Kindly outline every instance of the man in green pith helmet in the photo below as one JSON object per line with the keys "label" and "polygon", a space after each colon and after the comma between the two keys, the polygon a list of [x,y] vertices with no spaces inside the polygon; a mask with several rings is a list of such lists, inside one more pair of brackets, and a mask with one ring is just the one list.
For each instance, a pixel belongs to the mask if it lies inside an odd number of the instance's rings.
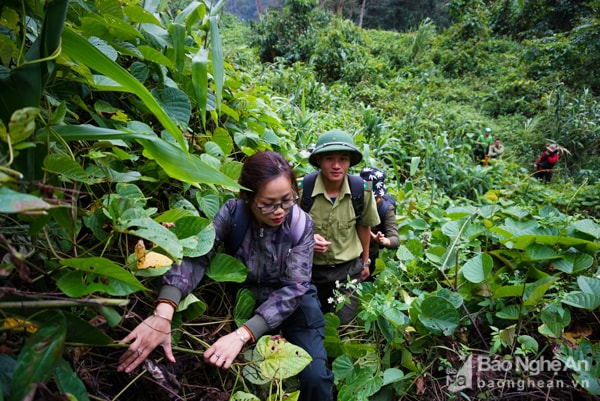
{"label": "man in green pith helmet", "polygon": [[479,136],[475,142],[474,155],[476,162],[483,164],[485,158],[488,154],[489,148],[493,141],[492,133],[492,129],[488,127],[489,128],[485,128],[484,132]]}
{"label": "man in green pith helmet", "polygon": [[380,221],[374,196],[368,183],[359,176],[348,174],[349,169],[362,161],[362,154],[354,144],[352,137],[344,130],[332,130],[324,133],[318,138],[316,145],[309,157],[309,162],[320,171],[305,176],[301,182],[302,186],[301,207],[310,214],[315,224],[315,242],[312,278],[317,287],[321,306],[324,312],[334,312],[336,303],[335,290],[339,291],[346,298],[342,307],[337,313],[342,325],[348,325],[357,313],[358,301],[351,288],[346,288],[349,276],[352,283],[359,283],[369,276],[369,255],[370,227],[378,225]]}

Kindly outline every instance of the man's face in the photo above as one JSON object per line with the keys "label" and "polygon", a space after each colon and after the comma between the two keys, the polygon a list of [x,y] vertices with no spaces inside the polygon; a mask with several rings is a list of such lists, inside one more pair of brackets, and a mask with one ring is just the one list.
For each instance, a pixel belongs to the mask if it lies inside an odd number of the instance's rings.
{"label": "man's face", "polygon": [[349,152],[329,152],[319,156],[319,162],[323,178],[327,181],[334,182],[338,182],[341,184],[350,167],[351,157]]}

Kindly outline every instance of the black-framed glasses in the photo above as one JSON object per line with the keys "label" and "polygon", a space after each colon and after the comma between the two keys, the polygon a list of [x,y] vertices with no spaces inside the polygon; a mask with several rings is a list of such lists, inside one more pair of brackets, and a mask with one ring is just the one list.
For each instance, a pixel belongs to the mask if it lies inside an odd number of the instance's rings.
{"label": "black-framed glasses", "polygon": [[262,206],[255,205],[258,210],[259,210],[261,214],[269,214],[274,212],[280,207],[285,210],[290,209],[293,205],[297,203],[299,196],[293,191],[294,196],[293,198],[280,202]]}

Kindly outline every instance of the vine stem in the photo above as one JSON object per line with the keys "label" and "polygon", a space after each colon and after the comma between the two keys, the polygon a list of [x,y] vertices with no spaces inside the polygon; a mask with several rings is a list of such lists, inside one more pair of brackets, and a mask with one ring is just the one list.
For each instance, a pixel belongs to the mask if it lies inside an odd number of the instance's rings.
{"label": "vine stem", "polygon": [[129,303],[129,299],[120,299],[96,298],[94,299],[66,300],[47,300],[25,301],[16,301],[0,302],[0,309],[13,309],[17,308],[21,309],[38,308],[42,307],[47,308],[56,308],[86,305],[99,306],[125,306]]}

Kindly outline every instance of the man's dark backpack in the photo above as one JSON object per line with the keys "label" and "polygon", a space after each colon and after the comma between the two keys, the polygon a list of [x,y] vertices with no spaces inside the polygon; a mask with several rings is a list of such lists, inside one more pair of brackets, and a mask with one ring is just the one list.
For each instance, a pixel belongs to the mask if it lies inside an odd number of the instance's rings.
{"label": "man's dark backpack", "polygon": [[[365,181],[359,176],[349,174],[348,177],[352,197],[352,201],[357,223],[362,215],[364,203],[364,192],[371,190],[371,181]],[[303,189],[300,205],[304,211],[308,213],[312,207],[314,200],[312,194],[318,173],[317,171],[304,176],[303,180],[302,191]]]}

